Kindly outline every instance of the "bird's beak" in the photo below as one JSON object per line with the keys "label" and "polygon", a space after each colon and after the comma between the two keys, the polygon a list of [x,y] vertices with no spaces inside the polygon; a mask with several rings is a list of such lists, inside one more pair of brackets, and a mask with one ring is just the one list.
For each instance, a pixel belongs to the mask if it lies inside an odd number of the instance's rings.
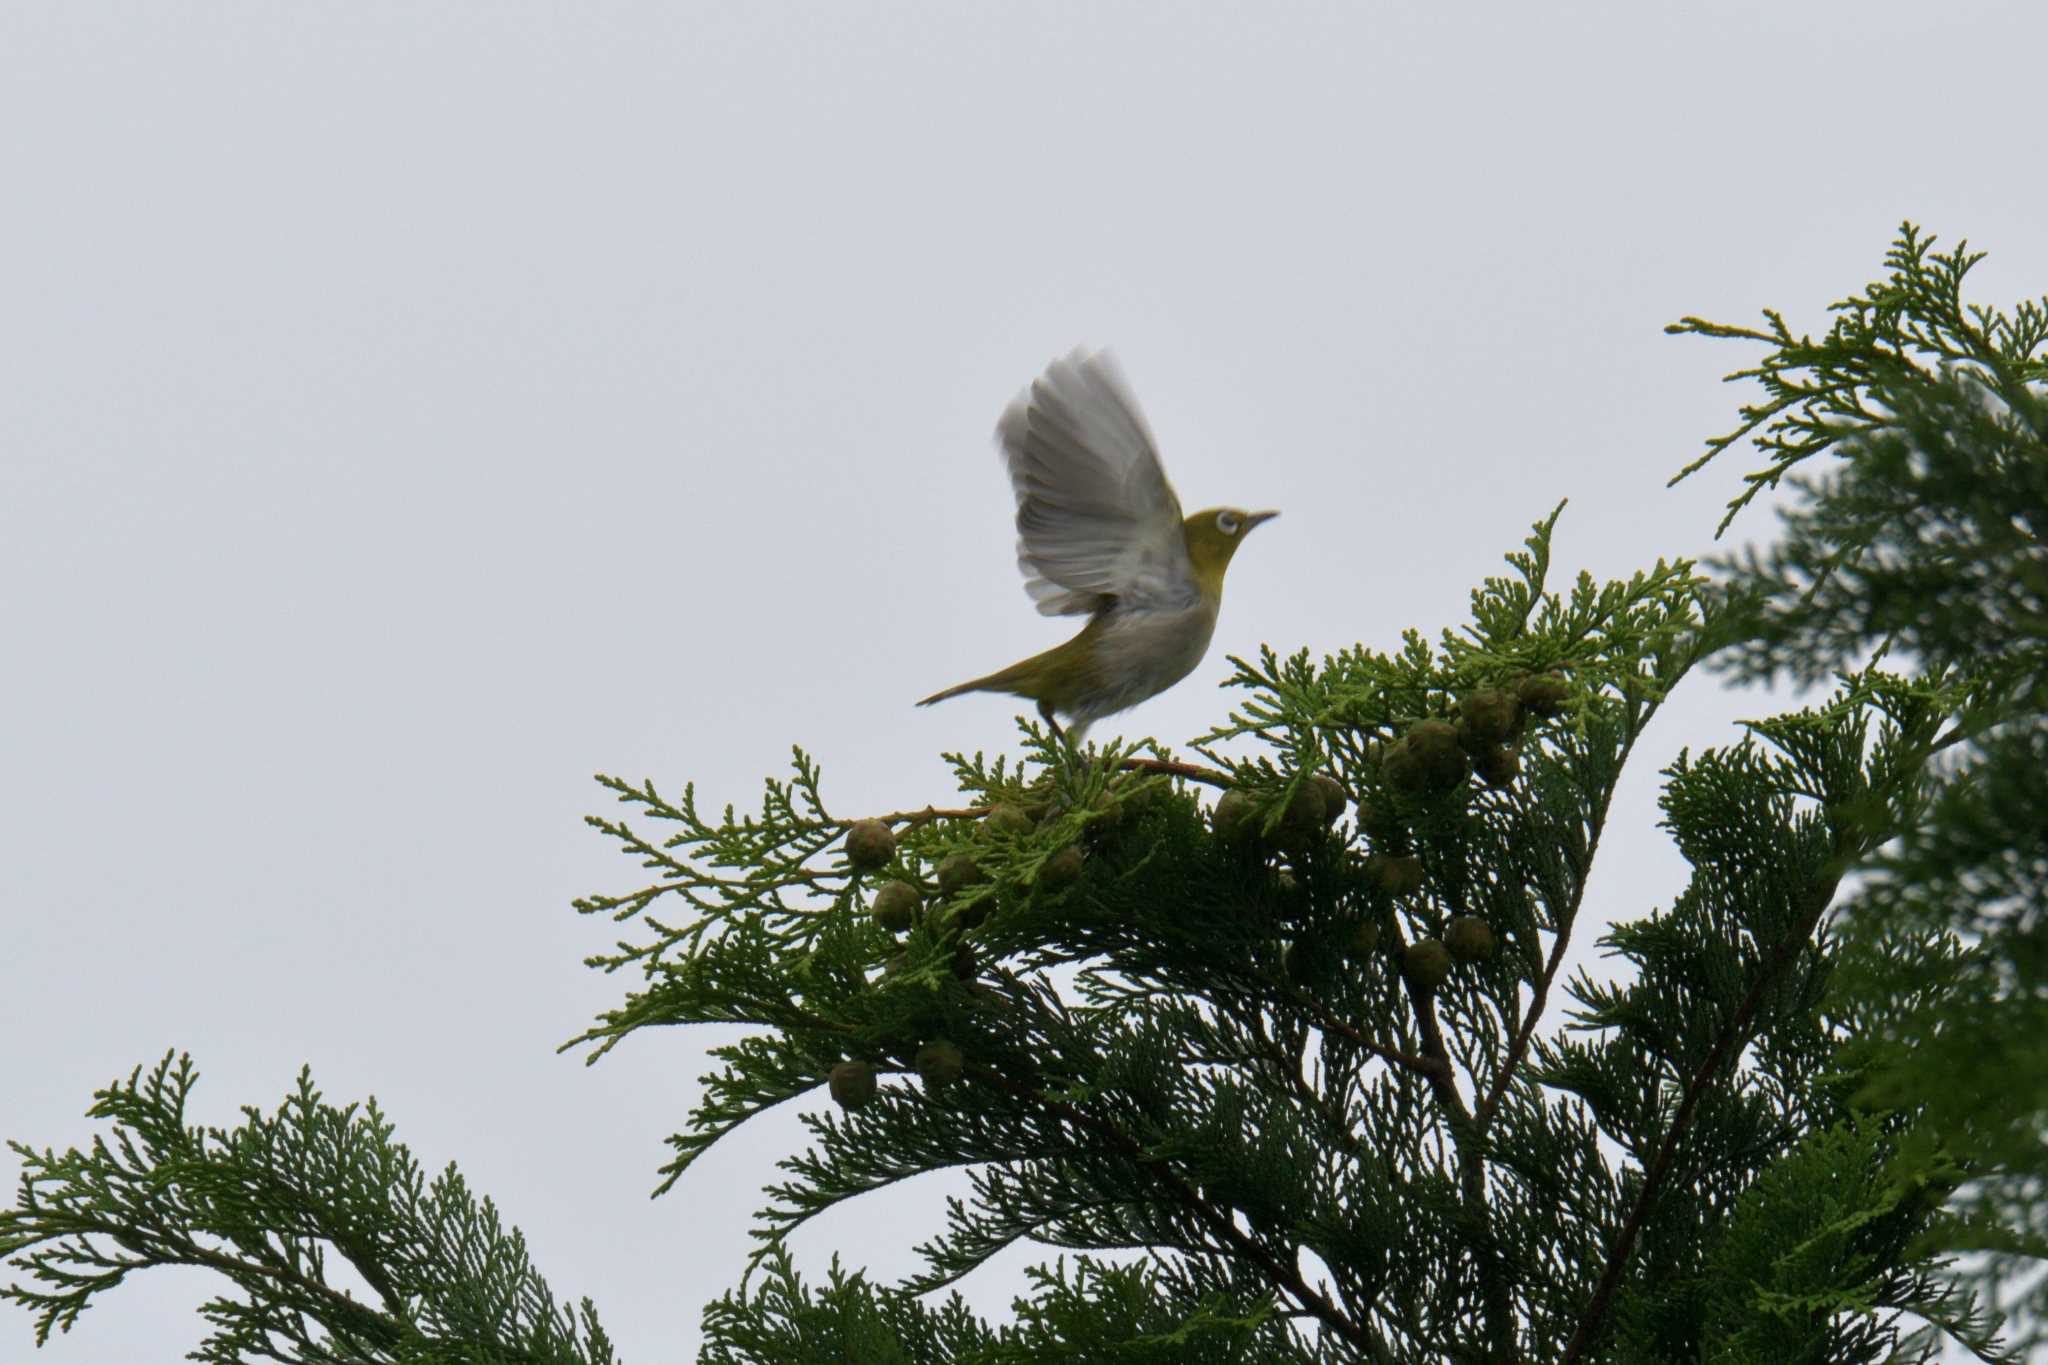
{"label": "bird's beak", "polygon": [[1276,510],[1268,510],[1248,514],[1243,529],[1247,532],[1262,523],[1277,517],[1280,513]]}

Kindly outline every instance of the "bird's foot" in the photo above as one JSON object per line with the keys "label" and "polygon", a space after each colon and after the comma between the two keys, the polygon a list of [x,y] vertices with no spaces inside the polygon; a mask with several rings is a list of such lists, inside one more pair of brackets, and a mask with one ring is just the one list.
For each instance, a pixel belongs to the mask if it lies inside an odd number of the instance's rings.
{"label": "bird's foot", "polygon": [[1045,702],[1040,702],[1037,708],[1039,714],[1055,738],[1071,750],[1075,747],[1058,721],[1050,704]]}

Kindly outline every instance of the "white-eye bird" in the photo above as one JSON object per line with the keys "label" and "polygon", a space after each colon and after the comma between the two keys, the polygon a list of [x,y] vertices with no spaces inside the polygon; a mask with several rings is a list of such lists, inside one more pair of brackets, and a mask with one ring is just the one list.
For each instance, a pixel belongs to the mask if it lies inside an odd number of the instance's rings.
{"label": "white-eye bird", "polygon": [[1000,671],[950,688],[918,702],[922,706],[972,691],[1002,692],[1034,700],[1042,717],[1059,733],[1056,713],[1070,719],[1065,734],[1076,745],[1093,721],[1136,705],[1185,678],[1203,658],[1214,632],[1227,566],[1247,533],[1278,513],[1214,507],[1185,517],[1160,464],[1155,442],[1119,367],[1109,353],[1076,351],[1058,360],[1008,406],[997,425],[996,438],[1015,490],[1019,564],[1027,591],[1045,615],[1088,614],[1088,623],[1075,638]]}

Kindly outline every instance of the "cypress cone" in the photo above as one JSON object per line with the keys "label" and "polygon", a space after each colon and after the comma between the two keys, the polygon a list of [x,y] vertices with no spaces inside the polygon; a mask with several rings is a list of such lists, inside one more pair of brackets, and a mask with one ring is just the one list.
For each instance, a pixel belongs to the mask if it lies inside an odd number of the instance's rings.
{"label": "cypress cone", "polygon": [[1463,962],[1481,961],[1491,957],[1495,948],[1495,935],[1485,920],[1476,916],[1462,915],[1452,918],[1446,927],[1445,942],[1454,958]]}
{"label": "cypress cone", "polygon": [[1412,894],[1421,888],[1425,879],[1425,870],[1421,859],[1413,855],[1393,856],[1375,854],[1366,861],[1366,874],[1380,890],[1391,896],[1404,896]]}
{"label": "cypress cone", "polygon": [[982,874],[978,864],[969,854],[955,853],[942,860],[936,871],[936,879],[941,892],[950,896],[981,880]]}
{"label": "cypress cone", "polygon": [[1387,750],[1382,771],[1389,784],[1412,795],[1423,795],[1449,790],[1465,777],[1468,763],[1455,727],[1444,721],[1426,720],[1413,725],[1407,734]]}
{"label": "cypress cone", "polygon": [[1357,825],[1375,845],[1386,847],[1405,842],[1406,829],[1385,800],[1371,801],[1361,800],[1357,809]]}
{"label": "cypress cone", "polygon": [[1079,880],[1084,870],[1085,856],[1078,845],[1069,845],[1042,863],[1036,875],[1035,884],[1041,889],[1056,890],[1070,885]]}
{"label": "cypress cone", "polygon": [[1143,774],[1135,774],[1119,784],[1116,790],[1118,798],[1129,813],[1141,813],[1162,807],[1170,801],[1173,793],[1172,785],[1151,779]]}
{"label": "cypress cone", "polygon": [[1035,828],[1031,818],[1017,805],[1006,803],[1000,803],[991,807],[983,819],[984,826],[989,832],[1017,836],[1028,835]]}
{"label": "cypress cone", "polygon": [[1459,703],[1458,733],[1460,739],[1467,749],[1475,753],[1504,743],[1516,734],[1520,725],[1520,705],[1515,695],[1498,688],[1486,688],[1467,694]]}
{"label": "cypress cone", "polygon": [[851,1060],[838,1063],[828,1072],[828,1087],[833,1100],[843,1108],[850,1111],[862,1107],[873,1099],[877,1092],[877,1082],[872,1068],[864,1061]]}
{"label": "cypress cone", "polygon": [[1484,750],[1477,755],[1474,766],[1479,777],[1491,787],[1500,788],[1510,785],[1519,774],[1520,763],[1518,750],[1514,746],[1501,745]]}
{"label": "cypress cone", "polygon": [[964,1072],[964,1057],[960,1049],[949,1041],[927,1042],[917,1050],[912,1063],[928,1090],[956,1082]]}
{"label": "cypress cone", "polygon": [[876,893],[870,907],[873,918],[883,927],[893,932],[901,932],[910,928],[915,921],[922,906],[921,898],[913,887],[901,881],[893,881],[884,884]]}
{"label": "cypress cone", "polygon": [[1305,781],[1294,790],[1280,816],[1267,837],[1272,847],[1279,851],[1304,852],[1323,835],[1326,826],[1324,797],[1313,781]]}
{"label": "cypress cone", "polygon": [[1211,815],[1212,828],[1217,837],[1227,843],[1235,843],[1247,836],[1255,827],[1252,822],[1257,813],[1257,803],[1250,793],[1234,788],[1225,792],[1219,799]]}
{"label": "cypress cone", "polygon": [[1451,955],[1445,944],[1433,937],[1409,944],[1403,952],[1403,967],[1409,977],[1424,988],[1432,990],[1441,985],[1450,973],[1452,962]]}
{"label": "cypress cone", "polygon": [[1340,783],[1326,774],[1317,774],[1310,779],[1310,784],[1318,793],[1322,802],[1322,819],[1326,825],[1334,825],[1344,814],[1349,803],[1348,793]]}
{"label": "cypress cone", "polygon": [[894,834],[886,823],[877,819],[865,819],[856,822],[848,829],[845,841],[845,849],[848,862],[858,870],[870,870],[887,865],[895,856],[897,844]]}
{"label": "cypress cone", "polygon": [[1521,707],[1531,714],[1546,717],[1558,715],[1571,696],[1571,686],[1565,678],[1555,673],[1526,676],[1517,685],[1516,694]]}

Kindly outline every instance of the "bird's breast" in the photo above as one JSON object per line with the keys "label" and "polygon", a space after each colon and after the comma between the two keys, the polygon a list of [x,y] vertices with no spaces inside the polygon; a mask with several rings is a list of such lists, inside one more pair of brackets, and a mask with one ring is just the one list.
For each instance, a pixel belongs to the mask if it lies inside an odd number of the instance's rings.
{"label": "bird's breast", "polygon": [[1177,683],[1195,669],[1207,651],[1217,620],[1216,605],[1201,601],[1181,609],[1129,609],[1113,612],[1106,618],[1096,648],[1095,669],[1101,690],[1102,715],[1131,706]]}

